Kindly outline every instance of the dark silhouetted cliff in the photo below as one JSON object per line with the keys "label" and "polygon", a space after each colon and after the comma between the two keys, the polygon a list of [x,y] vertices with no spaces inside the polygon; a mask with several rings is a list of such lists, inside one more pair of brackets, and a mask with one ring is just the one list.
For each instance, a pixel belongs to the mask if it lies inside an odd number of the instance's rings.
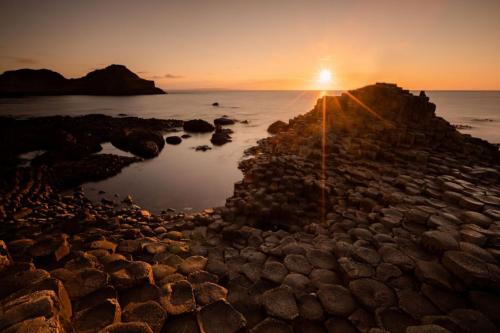
{"label": "dark silhouetted cliff", "polygon": [[7,71],[0,76],[0,96],[54,95],[132,95],[155,94],[164,94],[165,92],[159,88],[155,87],[154,81],[146,80],[141,78],[122,65],[111,65],[105,68],[92,71],[82,78],[72,79],[66,79],[61,74],[45,69],[36,70],[30,69],[24,69],[11,71]]}

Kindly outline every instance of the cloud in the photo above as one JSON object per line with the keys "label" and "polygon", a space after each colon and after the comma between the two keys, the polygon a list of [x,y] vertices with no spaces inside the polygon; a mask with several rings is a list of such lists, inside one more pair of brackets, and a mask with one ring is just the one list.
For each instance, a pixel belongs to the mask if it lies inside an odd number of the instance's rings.
{"label": "cloud", "polygon": [[33,65],[38,63],[38,61],[32,58],[21,57],[13,56],[2,56],[2,58],[7,59],[11,61],[19,64],[28,65]]}
{"label": "cloud", "polygon": [[182,78],[182,76],[171,74],[166,74],[165,73],[164,78],[173,79]]}

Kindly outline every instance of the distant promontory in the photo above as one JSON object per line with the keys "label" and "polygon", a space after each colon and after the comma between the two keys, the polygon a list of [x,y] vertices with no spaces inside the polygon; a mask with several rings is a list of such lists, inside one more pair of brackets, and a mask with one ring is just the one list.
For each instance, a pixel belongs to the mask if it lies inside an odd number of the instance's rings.
{"label": "distant promontory", "polygon": [[67,79],[59,73],[46,69],[24,69],[7,71],[0,75],[0,96],[7,97],[12,97],[36,95],[134,95],[165,94],[163,90],[155,86],[154,81],[142,79],[123,65],[118,65],[114,64],[102,69],[97,69],[80,78],[72,79]]}

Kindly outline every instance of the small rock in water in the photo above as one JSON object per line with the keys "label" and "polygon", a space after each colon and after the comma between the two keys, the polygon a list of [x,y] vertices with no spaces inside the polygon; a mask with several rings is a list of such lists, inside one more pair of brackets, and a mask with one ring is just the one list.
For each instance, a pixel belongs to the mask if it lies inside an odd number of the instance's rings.
{"label": "small rock in water", "polygon": [[196,149],[194,150],[199,151],[205,151],[213,149],[207,145],[201,145],[194,148]]}
{"label": "small rock in water", "polygon": [[182,141],[181,137],[177,136],[169,136],[165,139],[168,144],[176,145],[181,143]]}

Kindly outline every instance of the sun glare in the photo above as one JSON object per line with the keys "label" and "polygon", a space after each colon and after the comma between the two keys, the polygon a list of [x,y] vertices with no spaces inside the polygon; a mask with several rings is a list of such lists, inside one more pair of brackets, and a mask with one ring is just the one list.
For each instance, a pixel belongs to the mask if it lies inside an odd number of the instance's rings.
{"label": "sun glare", "polygon": [[328,69],[322,69],[319,73],[318,79],[318,83],[322,85],[327,85],[331,83],[332,81],[332,74],[330,70]]}

